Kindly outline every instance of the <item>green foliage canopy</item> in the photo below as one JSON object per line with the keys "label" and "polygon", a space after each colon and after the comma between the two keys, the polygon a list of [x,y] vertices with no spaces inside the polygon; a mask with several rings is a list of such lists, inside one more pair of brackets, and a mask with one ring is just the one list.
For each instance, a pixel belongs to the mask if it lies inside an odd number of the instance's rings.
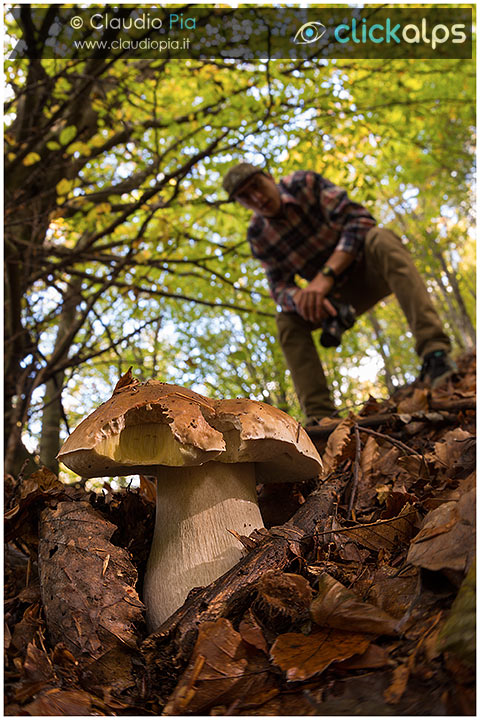
{"label": "green foliage canopy", "polygon": [[[368,206],[379,222],[390,224],[406,238],[458,348],[473,343],[474,271],[472,224],[474,67],[468,60],[255,61],[131,60],[120,57],[109,60],[7,60],[5,248],[6,294],[7,455],[13,468],[23,436],[32,447],[41,433],[46,387],[50,381],[57,389],[51,399],[71,426],[106,398],[119,376],[132,364],[139,379],[153,376],[193,387],[208,394],[245,395],[272,402],[300,417],[289,376],[275,340],[274,308],[262,270],[251,257],[244,237],[249,214],[226,200],[220,184],[223,173],[241,159],[262,163],[277,177],[299,168],[311,168],[346,188],[352,198]],[[412,379],[417,367],[409,332],[395,304],[389,302],[375,311],[382,353],[373,348],[372,317],[361,318],[340,349],[323,355],[339,405],[358,403],[369,392],[381,394],[375,371],[392,385]],[[19,32],[9,19],[12,37]]]}

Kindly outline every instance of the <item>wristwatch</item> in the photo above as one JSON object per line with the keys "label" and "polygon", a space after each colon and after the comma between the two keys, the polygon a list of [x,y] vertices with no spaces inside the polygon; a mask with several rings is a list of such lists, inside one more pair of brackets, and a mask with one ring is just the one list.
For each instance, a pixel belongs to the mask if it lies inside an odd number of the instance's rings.
{"label": "wristwatch", "polygon": [[337,275],[333,269],[329,266],[328,265],[324,265],[320,270],[321,274],[327,277],[331,277],[333,279],[334,283],[337,281]]}

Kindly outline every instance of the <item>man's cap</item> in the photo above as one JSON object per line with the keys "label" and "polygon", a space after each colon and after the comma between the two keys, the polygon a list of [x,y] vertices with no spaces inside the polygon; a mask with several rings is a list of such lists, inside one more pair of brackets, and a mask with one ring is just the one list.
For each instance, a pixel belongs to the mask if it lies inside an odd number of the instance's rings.
{"label": "man's cap", "polygon": [[228,170],[223,180],[223,187],[231,199],[238,189],[251,177],[256,174],[260,174],[264,172],[261,168],[255,166],[249,163],[239,163]]}

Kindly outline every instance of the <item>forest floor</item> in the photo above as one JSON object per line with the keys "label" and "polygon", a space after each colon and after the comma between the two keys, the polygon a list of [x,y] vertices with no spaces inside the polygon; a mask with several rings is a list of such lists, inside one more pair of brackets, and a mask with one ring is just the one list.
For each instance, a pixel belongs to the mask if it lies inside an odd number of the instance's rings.
{"label": "forest floor", "polygon": [[394,716],[475,715],[475,356],[460,357],[458,374],[434,392],[415,384],[402,389],[386,402],[371,398],[357,415],[350,415],[333,429],[327,424],[313,435],[326,467],[320,481],[273,489],[259,488],[261,507],[268,530],[243,539],[247,555],[232,571],[208,588],[192,590],[185,605],[153,635],[147,635],[140,592],[153,529],[155,493],[152,481],[142,477],[139,488],[115,492],[107,485],[101,495],[63,484],[46,468],[29,477],[6,477],[5,572],[5,715],[68,715],[339,715]]}

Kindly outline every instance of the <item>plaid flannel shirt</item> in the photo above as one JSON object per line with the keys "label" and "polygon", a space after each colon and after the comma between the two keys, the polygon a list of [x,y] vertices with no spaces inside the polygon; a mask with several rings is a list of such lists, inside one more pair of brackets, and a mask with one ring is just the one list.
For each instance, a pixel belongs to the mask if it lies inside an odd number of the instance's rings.
{"label": "plaid flannel shirt", "polygon": [[266,272],[272,296],[282,310],[295,311],[295,306],[292,296],[298,289],[294,279],[296,274],[309,281],[314,278],[335,249],[350,253],[358,260],[361,256],[366,234],[377,222],[363,206],[350,200],[345,190],[335,185],[320,175],[311,171],[297,171],[280,181],[279,187],[283,208],[282,214],[275,218],[266,218],[258,214],[253,216],[248,229],[247,238],[254,257],[260,260]]}

